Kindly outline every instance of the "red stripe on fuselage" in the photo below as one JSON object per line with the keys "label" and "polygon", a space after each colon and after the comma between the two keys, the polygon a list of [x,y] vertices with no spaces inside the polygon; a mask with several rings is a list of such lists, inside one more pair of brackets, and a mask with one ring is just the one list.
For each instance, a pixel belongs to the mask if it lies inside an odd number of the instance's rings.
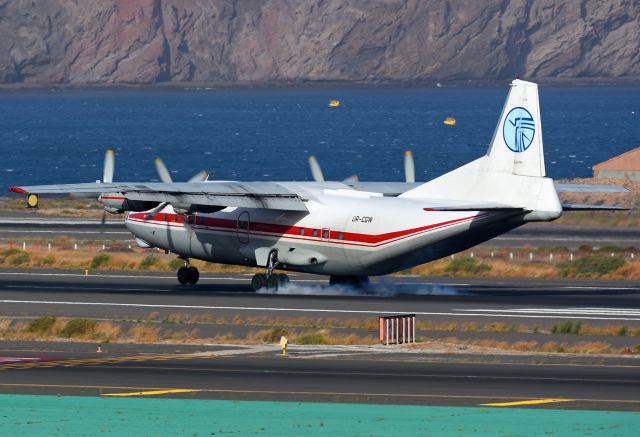
{"label": "red stripe on fuselage", "polygon": [[[331,230],[328,238],[323,238],[321,228],[311,228],[267,223],[251,222],[248,230],[240,230],[252,235],[269,234],[275,234],[279,237],[318,242],[329,242],[339,244],[350,244],[374,246],[385,244],[432,230],[466,222],[478,218],[486,216],[485,213],[480,215],[474,215],[419,227],[380,234],[369,234],[346,232]],[[237,232],[237,220],[197,216],[189,216],[188,222],[196,229],[201,228],[226,232]],[[182,215],[160,213],[146,219],[145,213],[131,213],[127,219],[144,224],[153,224],[157,222],[175,227],[183,227],[184,225],[174,225],[171,223],[182,223]],[[312,235],[315,229],[316,235]]]}

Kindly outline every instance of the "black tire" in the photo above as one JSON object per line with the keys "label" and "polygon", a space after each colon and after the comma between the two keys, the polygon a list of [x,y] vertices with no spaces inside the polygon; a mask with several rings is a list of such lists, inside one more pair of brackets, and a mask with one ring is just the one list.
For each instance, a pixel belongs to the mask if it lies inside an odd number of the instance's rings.
{"label": "black tire", "polygon": [[289,276],[283,273],[279,273],[281,274],[278,274],[279,283],[279,287],[283,287],[289,284],[290,281]]}
{"label": "black tire", "polygon": [[189,281],[190,273],[188,268],[186,267],[181,267],[177,272],[177,278],[180,284],[182,285],[186,285]]}
{"label": "black tire", "polygon": [[253,291],[257,291],[267,286],[267,279],[265,274],[255,274],[252,279],[251,283],[251,287]]}
{"label": "black tire", "polygon": [[189,275],[188,276],[188,282],[190,285],[194,285],[198,282],[199,278],[199,270],[195,267],[189,267],[188,270]]}
{"label": "black tire", "polygon": [[277,290],[279,285],[280,279],[278,274],[272,274],[267,277],[267,288],[273,290]]}

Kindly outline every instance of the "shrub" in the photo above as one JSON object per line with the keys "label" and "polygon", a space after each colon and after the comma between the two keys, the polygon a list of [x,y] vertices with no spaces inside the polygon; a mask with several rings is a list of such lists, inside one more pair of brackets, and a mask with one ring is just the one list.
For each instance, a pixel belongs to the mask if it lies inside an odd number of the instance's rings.
{"label": "shrub", "polygon": [[98,269],[109,262],[111,258],[111,256],[105,253],[100,253],[102,254],[95,255],[92,260],[90,266],[91,269]]}
{"label": "shrub", "polygon": [[174,270],[178,270],[180,268],[184,266],[184,261],[178,258],[171,260],[168,264],[170,269]]}
{"label": "shrub", "polygon": [[616,270],[625,265],[624,257],[618,256],[592,255],[581,258],[573,262],[565,262],[558,264],[557,268],[559,269],[561,276],[565,277],[570,276],[587,276],[596,275],[600,276]]}
{"label": "shrub", "polygon": [[562,323],[556,324],[552,326],[551,332],[555,334],[579,334],[581,330],[582,326],[582,322],[578,321],[571,321],[569,320]]}
{"label": "shrub", "polygon": [[15,266],[20,266],[20,265],[28,263],[30,261],[30,257],[28,253],[24,252],[21,253],[11,260],[11,264]]}
{"label": "shrub", "polygon": [[594,273],[600,275],[606,274],[625,265],[625,261],[622,257],[614,256],[595,255],[582,258],[574,262],[576,271],[576,273],[581,274]]}
{"label": "shrub", "polygon": [[320,333],[309,333],[297,339],[296,343],[303,345],[313,345],[326,344],[326,339],[324,334]]}
{"label": "shrub", "polygon": [[47,266],[51,266],[55,264],[56,262],[56,257],[50,254],[43,258],[42,261],[42,265]]}
{"label": "shrub", "polygon": [[151,255],[143,259],[140,263],[138,267],[141,270],[147,270],[157,265],[161,262],[159,258],[155,256]]}
{"label": "shrub", "polygon": [[8,249],[3,252],[3,255],[8,257],[9,256],[15,255],[21,253],[19,252],[23,252],[19,249],[15,248],[10,248],[12,249]]}
{"label": "shrub", "polygon": [[477,274],[491,270],[491,266],[483,263],[480,263],[477,259],[468,257],[461,257],[451,260],[445,269],[445,272],[457,274],[458,273],[466,273]]}
{"label": "shrub", "polygon": [[30,322],[28,326],[28,331],[34,333],[39,333],[41,334],[47,332],[56,321],[56,317],[52,316],[42,316]]}
{"label": "shrub", "polygon": [[71,319],[67,324],[61,332],[61,336],[68,338],[75,336],[85,336],[94,332],[96,327],[96,323],[94,320],[84,319]]}

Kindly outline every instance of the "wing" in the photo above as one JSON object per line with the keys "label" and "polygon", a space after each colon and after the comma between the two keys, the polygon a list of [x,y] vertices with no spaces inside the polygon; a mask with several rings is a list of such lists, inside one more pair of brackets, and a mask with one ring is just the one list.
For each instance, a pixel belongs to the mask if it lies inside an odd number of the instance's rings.
{"label": "wing", "polygon": [[178,209],[191,210],[203,210],[220,209],[228,207],[262,208],[308,212],[304,198],[279,184],[271,182],[249,182],[245,183],[229,181],[216,181],[214,182],[158,183],[90,183],[10,187],[10,191],[28,194],[75,194],[98,197],[105,194],[114,193],[121,193],[129,201],[143,204],[168,202]]}

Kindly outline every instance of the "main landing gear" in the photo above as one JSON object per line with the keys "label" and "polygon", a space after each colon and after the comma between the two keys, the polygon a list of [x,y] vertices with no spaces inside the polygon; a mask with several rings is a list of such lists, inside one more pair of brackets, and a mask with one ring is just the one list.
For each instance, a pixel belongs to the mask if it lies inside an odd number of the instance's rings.
{"label": "main landing gear", "polygon": [[255,274],[252,279],[251,284],[253,291],[257,291],[262,288],[265,288],[275,290],[288,284],[289,282],[289,277],[283,273],[272,273],[279,263],[277,259],[277,251],[273,250],[269,255],[267,264],[266,273]]}
{"label": "main landing gear", "polygon": [[184,260],[184,266],[180,268],[177,272],[177,278],[180,284],[183,285],[189,284],[194,285],[198,282],[199,278],[199,271],[196,267],[190,266],[188,258],[180,258]]}

